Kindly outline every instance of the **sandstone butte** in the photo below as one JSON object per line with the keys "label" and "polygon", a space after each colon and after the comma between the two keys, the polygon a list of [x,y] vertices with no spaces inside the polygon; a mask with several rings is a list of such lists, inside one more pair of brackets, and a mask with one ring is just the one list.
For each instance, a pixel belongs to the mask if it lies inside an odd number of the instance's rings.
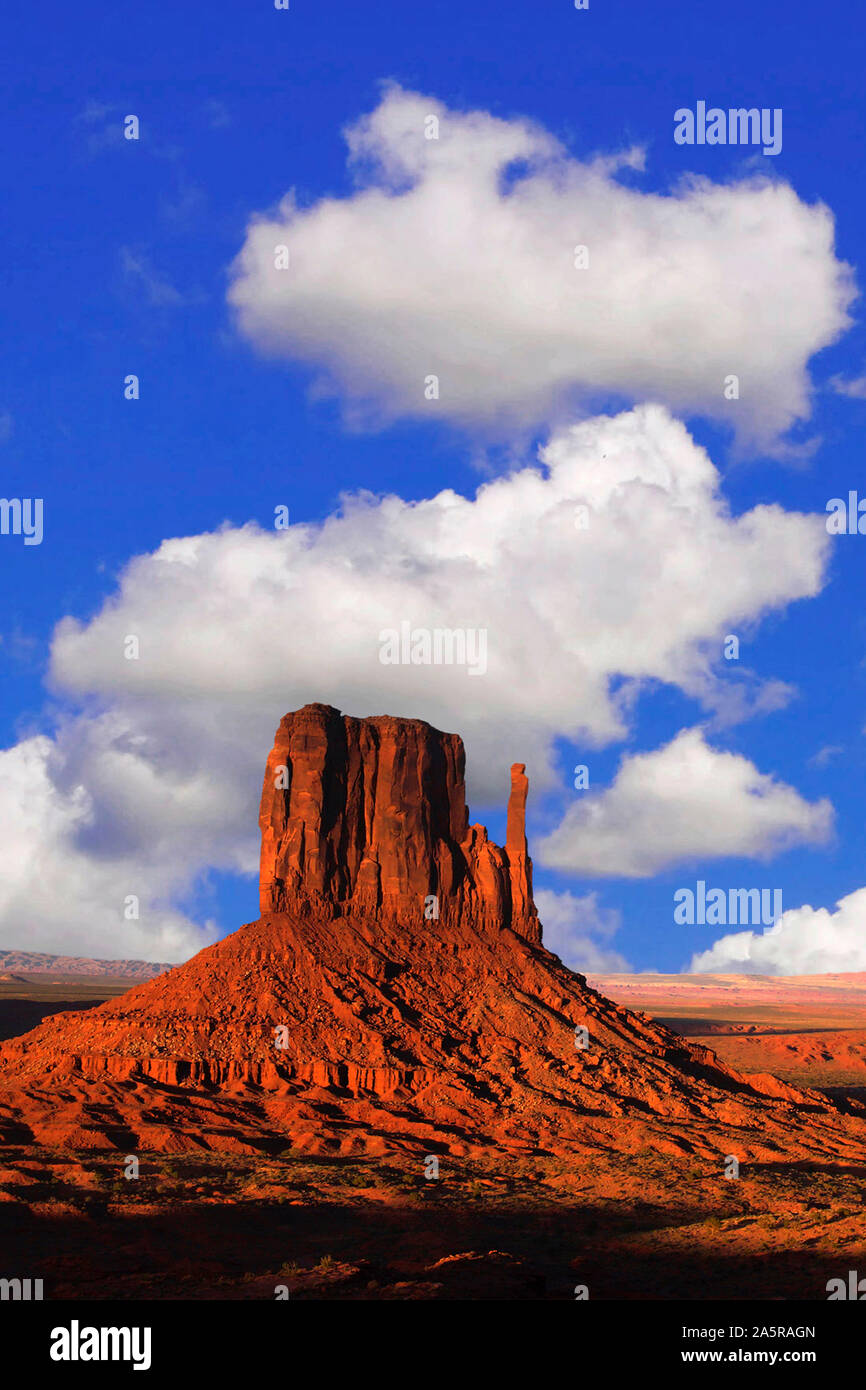
{"label": "sandstone butte", "polygon": [[863,1162],[866,1111],[852,1102],[840,1109],[818,1092],[797,1090],[767,1075],[746,1077],[649,1018],[612,1003],[543,947],[524,828],[527,782],[522,764],[512,766],[505,846],[491,843],[483,826],[468,824],[462,740],[415,719],[349,717],[314,703],[282,719],[266,767],[261,805],[260,917],[179,966],[92,1010],[57,1015],[0,1048],[0,1143],[134,1151],[195,1150],[380,1154],[398,1151],[476,1156],[495,1150],[566,1154],[661,1152],[713,1160],[731,1153],[743,1160],[838,1158]]}

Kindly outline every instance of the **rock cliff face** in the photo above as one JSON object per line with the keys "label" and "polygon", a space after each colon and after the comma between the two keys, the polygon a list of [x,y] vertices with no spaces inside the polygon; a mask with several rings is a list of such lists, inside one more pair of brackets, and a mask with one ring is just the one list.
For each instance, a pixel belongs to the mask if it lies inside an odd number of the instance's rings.
{"label": "rock cliff face", "polygon": [[525,833],[525,808],[528,783],[522,763],[513,765],[505,849],[490,842],[482,825],[469,826],[464,783],[465,756],[461,739],[420,721],[387,717],[349,718],[330,706],[312,704],[283,718],[266,765],[260,812],[261,839],[260,906],[262,914],[310,909],[385,915],[409,923],[420,919],[473,922],[481,929],[510,927],[532,941],[540,941]]}
{"label": "rock cliff face", "polygon": [[713,1053],[606,999],[544,947],[533,899],[524,818],[528,783],[522,763],[512,766],[505,848],[490,843],[483,827],[467,824],[462,741],[414,719],[346,718],[326,705],[311,705],[283,718],[267,765],[262,800],[261,917],[176,968],[88,1011],[58,1016],[0,1047],[0,1145],[32,1142],[73,1148],[266,1150],[294,1147],[314,1152],[536,1152],[598,1155],[647,1149],[704,1159],[717,1170],[721,1155],[864,1161],[864,1123],[816,1094],[797,1091],[770,1077],[745,1077],[720,1063]]}

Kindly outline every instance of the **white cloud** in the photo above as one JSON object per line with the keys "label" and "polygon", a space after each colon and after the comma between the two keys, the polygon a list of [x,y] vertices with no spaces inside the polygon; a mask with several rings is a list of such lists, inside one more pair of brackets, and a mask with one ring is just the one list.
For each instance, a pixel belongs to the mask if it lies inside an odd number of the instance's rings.
{"label": "white cloud", "polygon": [[854,399],[866,399],[866,375],[853,378],[846,378],[841,375],[836,375],[830,378],[829,385],[836,393]]}
{"label": "white cloud", "polygon": [[[324,523],[268,532],[252,526],[172,540],[128,565],[116,595],[88,625],[66,618],[55,631],[52,678],[68,691],[136,701],[204,700],[239,720],[251,702],[272,717],[310,699],[327,699],[347,710],[418,716],[463,733],[470,748],[472,781],[484,798],[500,790],[499,767],[505,755],[529,762],[536,784],[547,779],[551,741],[562,734],[597,746],[626,735],[630,703],[643,682],[662,680],[715,707],[744,689],[729,668],[719,673],[722,636],[820,588],[829,542],[822,519],[764,506],[732,519],[718,490],[718,474],[685,429],[660,407],[644,407],[612,419],[600,418],[561,433],[541,453],[546,470],[529,468],[482,486],[473,500],[447,490],[421,503],[362,495],[344,498],[343,509]],[[461,666],[382,666],[379,633],[406,620],[415,626],[483,628],[488,632],[488,674],[472,679]],[[139,636],[141,659],[124,660],[124,638]],[[587,507],[588,530],[575,526],[580,506]]]}
{"label": "white cloud", "polygon": [[535,850],[536,859],[546,865],[599,876],[644,877],[681,862],[711,857],[736,856],[763,859],[796,844],[825,842],[832,828],[832,807],[826,799],[809,804],[791,787],[761,772],[744,756],[710,748],[701,729],[689,729],[660,749],[624,758],[611,787],[599,793],[578,793],[580,799],[569,809],[560,825]]}
{"label": "white cloud", "polygon": [[[503,429],[550,420],[579,403],[657,399],[681,413],[695,412],[731,423],[745,439],[771,446],[775,437],[810,412],[808,360],[845,330],[854,293],[850,268],[835,258],[833,218],[825,206],[805,204],[787,184],[756,173],[729,185],[689,176],[670,194],[645,193],[620,181],[621,169],[642,167],[641,151],[582,162],[531,121],[452,111],[434,99],[391,86],[376,109],[345,132],[358,189],[345,199],[327,198],[302,208],[289,193],[275,213],[252,218],[229,292],[241,332],[263,352],[309,363],[361,410],[381,415],[432,416]],[[724,380],[731,373],[740,377],[740,400],[724,400]],[[433,373],[440,379],[440,399],[425,400],[424,380]],[[275,246],[289,247],[290,268],[275,268]],[[577,245],[589,247],[589,268],[575,269]],[[424,138],[428,115],[439,121],[439,139]]]}
{"label": "white cloud", "polygon": [[808,761],[810,766],[822,768],[826,766],[845,751],[843,745],[825,745],[816,752]]}
{"label": "white cloud", "polygon": [[626,972],[630,969],[624,956],[605,945],[621,926],[621,915],[618,910],[600,907],[595,891],[582,896],[538,888],[534,894],[543,928],[543,944],[560,957],[570,968],[585,973]]}
{"label": "white cloud", "polygon": [[[466,739],[470,801],[504,805],[511,761],[526,761],[535,793],[553,780],[550,749],[560,735],[596,747],[628,735],[633,702],[646,682],[664,682],[716,709],[728,702],[760,708],[764,689],[756,679],[745,691],[721,656],[721,637],[820,589],[829,544],[823,519],[765,506],[732,518],[708,456],[663,408],[647,406],[615,418],[591,420],[556,436],[542,453],[542,464],[483,485],[473,499],[448,491],[419,503],[357,495],[323,523],[267,532],[253,525],[164,541],[157,551],[129,561],[116,592],[89,623],[66,617],[54,632],[51,677],[56,695],[85,701],[82,711],[62,724],[45,759],[45,796],[64,816],[37,828],[40,866],[58,863],[57,896],[43,902],[34,891],[26,916],[28,878],[0,914],[0,938],[15,946],[25,923],[30,945],[68,949],[71,923],[107,941],[103,954],[144,954],[140,927],[118,923],[117,899],[138,891],[154,905],[148,920],[160,932],[158,905],[184,901],[204,868],[255,872],[256,809],[265,757],[281,714],[312,700],[328,701],[353,714],[387,713],[423,718]],[[404,621],[427,627],[486,627],[489,670],[474,678],[462,667],[381,665],[379,633]],[[149,955],[172,960],[172,938],[158,938]],[[125,637],[139,637],[140,659],[124,659]],[[188,930],[185,919],[167,918],[166,932]],[[587,507],[588,530],[574,525],[580,506]]]}
{"label": "white cloud", "polygon": [[695,972],[740,973],[775,975],[796,975],[866,971],[866,888],[860,888],[837,902],[835,912],[805,906],[784,912],[775,924],[761,933],[746,931],[729,934],[716,941],[711,948],[694,956],[688,971]]}
{"label": "white cloud", "polygon": [[[63,749],[44,736],[35,736],[0,754],[0,820],[4,828],[0,849],[0,939],[6,947],[85,955],[95,954],[155,960],[182,960],[217,935],[210,925],[199,926],[165,901],[165,894],[189,886],[179,844],[167,843],[168,827],[140,824],[140,833],[125,845],[106,848],[91,841],[99,795],[107,789],[98,785],[100,773],[111,776],[111,769],[97,757],[87,762],[90,785],[70,781],[61,792],[54,778],[66,770]],[[114,768],[118,784],[106,790],[117,808],[136,788],[123,789],[127,769]],[[139,897],[139,920],[125,920],[130,894]],[[179,809],[172,830],[184,842],[183,815]],[[171,812],[171,797],[164,797],[159,808],[160,818]]]}

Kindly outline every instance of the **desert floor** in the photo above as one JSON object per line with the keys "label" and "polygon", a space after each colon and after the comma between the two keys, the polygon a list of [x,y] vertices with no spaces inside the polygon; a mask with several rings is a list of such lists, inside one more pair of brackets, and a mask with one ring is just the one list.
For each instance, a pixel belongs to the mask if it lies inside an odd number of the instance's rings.
{"label": "desert floor", "polygon": [[[291,1298],[341,1300],[573,1300],[584,1285],[591,1299],[826,1299],[826,1281],[866,1267],[866,1235],[863,1220],[866,1168],[805,1162],[744,1165],[736,1181],[696,1161],[663,1155],[602,1153],[590,1159],[492,1153],[486,1160],[441,1159],[438,1178],[428,1178],[419,1158],[312,1156],[289,1149],[272,1155],[143,1155],[138,1178],[125,1178],[123,1156],[114,1152],[78,1154],[29,1147],[7,1146],[0,1157],[0,1239],[6,1272],[44,1278],[46,1297],[54,1299],[273,1299],[283,1287]],[[710,1046],[742,1070],[772,1071],[795,1083],[863,1096],[866,1085],[866,976],[816,977],[816,981],[757,981],[734,977],[623,976],[589,980],[619,1002],[648,1013]],[[0,982],[0,1034],[9,1036],[35,1024],[23,1005],[47,1014],[57,1007],[85,1007],[122,990],[124,981],[66,979]]]}

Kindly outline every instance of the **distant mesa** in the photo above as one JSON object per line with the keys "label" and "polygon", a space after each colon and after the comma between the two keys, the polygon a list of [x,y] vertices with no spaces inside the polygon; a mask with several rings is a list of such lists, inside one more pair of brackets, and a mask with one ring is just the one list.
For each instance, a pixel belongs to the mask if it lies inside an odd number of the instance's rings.
{"label": "distant mesa", "polygon": [[170,964],[149,962],[138,960],[107,960],[12,950],[0,950],[0,971],[23,975],[91,976],[120,978],[134,980],[148,980],[173,968]]}
{"label": "distant mesa", "polygon": [[852,1101],[844,1112],[818,1092],[802,1092],[768,1075],[748,1077],[721,1063],[713,1052],[603,997],[543,946],[524,825],[528,786],[524,763],[503,764],[503,800],[508,789],[506,844],[498,847],[469,816],[465,798],[463,741],[420,720],[381,716],[352,719],[329,705],[311,704],[282,718],[266,766],[261,802],[260,918],[178,966],[93,1009],[60,1015],[0,1047],[0,1140],[86,1149],[280,1151],[288,1145],[309,1153],[430,1153],[625,1154],[647,1149],[683,1157],[864,1162],[864,1110]]}

